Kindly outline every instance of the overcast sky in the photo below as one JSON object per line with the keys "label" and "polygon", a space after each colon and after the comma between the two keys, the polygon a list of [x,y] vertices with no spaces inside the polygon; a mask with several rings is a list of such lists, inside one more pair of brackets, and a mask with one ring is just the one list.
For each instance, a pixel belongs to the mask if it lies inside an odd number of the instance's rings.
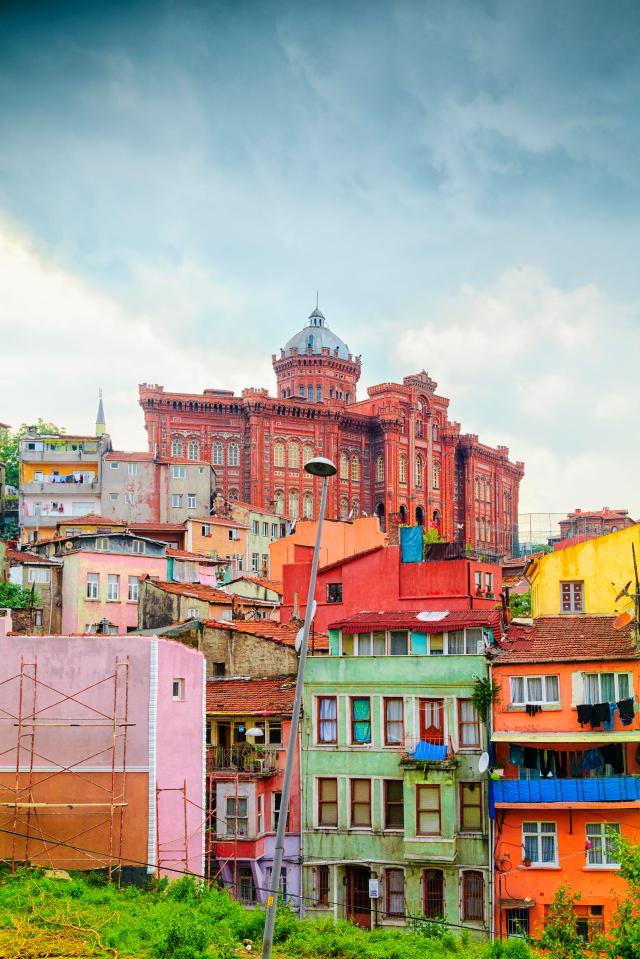
{"label": "overcast sky", "polygon": [[640,4],[618,0],[471,2],[207,2],[4,2],[0,17],[0,420],[16,424],[43,416],[76,431],[92,431],[99,385],[104,389],[108,427],[118,448],[146,447],[136,384],[150,380],[175,391],[274,385],[270,356],[305,323],[318,295],[328,323],[364,361],[361,388],[426,368],[451,400],[450,416],[491,444],[503,443],[526,464],[521,510],[624,507],[640,515],[638,422],[639,392]]}

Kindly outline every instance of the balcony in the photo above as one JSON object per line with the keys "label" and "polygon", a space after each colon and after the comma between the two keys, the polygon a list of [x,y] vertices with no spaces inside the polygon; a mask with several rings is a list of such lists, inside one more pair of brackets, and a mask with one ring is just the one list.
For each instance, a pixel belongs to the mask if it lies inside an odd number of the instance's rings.
{"label": "balcony", "polygon": [[408,767],[431,765],[440,766],[444,764],[455,762],[453,746],[450,739],[445,740],[444,737],[438,737],[423,739],[417,739],[406,736],[403,749],[401,747],[401,765]]}
{"label": "balcony", "polygon": [[100,491],[100,482],[97,480],[80,482],[72,480],[68,482],[34,481],[25,482],[21,485],[21,489],[24,494],[47,494],[55,496],[62,496],[72,494],[77,497],[81,491],[94,494]]}
{"label": "balcony", "polygon": [[74,463],[97,462],[99,458],[99,454],[95,444],[90,444],[90,448],[86,448],[82,450],[69,448],[68,449],[60,448],[53,450],[48,449],[38,450],[28,450],[23,447],[20,451],[20,459],[24,462],[65,463]]}
{"label": "balcony", "polygon": [[278,751],[274,749],[259,750],[247,744],[240,744],[232,747],[224,747],[216,746],[207,748],[207,758],[206,762],[207,774],[212,774],[218,772],[247,774],[253,777],[266,777],[274,775],[277,770],[277,761]]}
{"label": "balcony", "polygon": [[561,779],[519,780],[500,780],[492,782],[493,796],[496,805],[534,805],[542,803],[561,803],[571,807],[575,804],[614,803],[637,803],[640,799],[640,776],[614,776],[605,778]]}

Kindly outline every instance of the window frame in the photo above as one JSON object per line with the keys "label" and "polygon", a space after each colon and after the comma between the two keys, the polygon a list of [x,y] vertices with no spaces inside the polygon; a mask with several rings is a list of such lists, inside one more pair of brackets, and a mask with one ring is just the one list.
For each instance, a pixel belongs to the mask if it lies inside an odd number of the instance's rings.
{"label": "window frame", "polygon": [[172,465],[172,479],[186,479],[186,465]]}
{"label": "window frame", "polygon": [[[349,777],[349,828],[357,830],[366,830],[368,831],[372,829],[372,783],[371,778],[363,777]],[[354,806],[361,806],[368,807],[368,821],[365,823],[354,823]],[[355,798],[355,784],[364,783],[367,785],[367,793],[368,799],[365,801]]]}
{"label": "window frame", "polygon": [[[383,743],[385,747],[402,748],[404,741],[405,734],[404,711],[404,698],[401,696],[384,696],[382,700],[383,716]],[[387,714],[387,705],[394,702],[399,702],[401,705],[401,720],[389,720]],[[399,722],[401,726],[400,742],[390,741],[388,735],[388,727],[391,723],[396,724]]]}
{"label": "window frame", "polygon": [[[463,921],[472,922],[485,922],[486,908],[485,904],[486,888],[486,881],[484,873],[480,870],[474,869],[466,869],[461,871],[460,882],[460,916]],[[470,897],[467,885],[471,876],[480,880],[481,895],[478,897]],[[480,900],[480,915],[471,914],[470,905],[477,898]]]}
{"label": "window frame", "polygon": [[[338,777],[329,777],[323,776],[316,778],[316,806],[317,826],[321,829],[337,829],[339,821],[339,786]],[[322,793],[323,785],[328,782],[335,783],[335,799],[326,799],[322,798]],[[335,806],[335,822],[328,823],[323,821],[323,806]]]}
{"label": "window frame", "polygon": [[[385,778],[383,781],[383,830],[389,832],[404,832],[404,781],[401,779]],[[389,823],[389,810],[397,807],[401,807],[402,817],[402,822],[398,824]],[[389,799],[389,787],[393,784],[400,787],[400,800],[396,799]]]}
{"label": "window frame", "polygon": [[119,602],[120,598],[120,574],[109,573],[107,576],[107,602]]}
{"label": "window frame", "polygon": [[328,907],[329,903],[330,879],[329,865],[318,865],[314,867],[314,896],[313,905],[317,907]]}
{"label": "window frame", "polygon": [[342,582],[326,583],[326,600],[327,604],[342,604],[343,600],[343,586]]}
{"label": "window frame", "polygon": [[128,602],[139,603],[139,577],[130,575],[128,577]]}
{"label": "window frame", "polygon": [[[349,721],[350,745],[363,746],[370,746],[373,742],[372,703],[372,696],[355,695],[357,696],[349,696]],[[354,714],[354,703],[357,701],[366,701],[369,705],[369,716],[368,720],[362,719],[355,719]],[[369,723],[369,738],[365,740],[356,740],[354,735],[356,723]]]}
{"label": "window frame", "polygon": [[[417,783],[415,799],[416,803],[416,814],[415,825],[417,837],[430,836],[440,836],[442,833],[442,797],[440,784],[426,783]],[[425,832],[421,830],[420,813],[428,813],[432,814],[437,811],[438,817],[438,830]],[[421,805],[421,795],[423,791],[435,791],[438,798],[438,802],[437,807],[432,808]]]}
{"label": "window frame", "polygon": [[[385,918],[405,918],[406,898],[405,869],[398,867],[392,867],[384,870],[385,915]],[[401,895],[402,903],[399,909],[391,910],[390,901],[392,895],[396,896]],[[400,877],[400,888],[391,890],[391,876],[395,877]]]}
{"label": "window frame", "polygon": [[[480,721],[480,717],[477,711],[473,705],[473,700],[469,697],[458,697],[457,702],[458,736],[458,747],[460,751],[467,750],[473,751],[481,749],[482,743],[482,738]],[[462,708],[464,704],[470,704],[475,715],[475,719],[472,721],[462,719]],[[476,735],[474,743],[464,743],[463,730],[470,727],[475,730]]]}
{"label": "window frame", "polygon": [[[423,869],[421,873],[421,886],[423,915],[428,919],[443,919],[445,915],[446,895],[444,870],[435,868]],[[428,881],[429,873],[439,877],[439,908],[434,908],[432,904],[436,901],[434,896],[428,897]],[[427,904],[429,899],[431,900],[431,908],[427,908]]]}
{"label": "window frame", "polygon": [[[549,868],[557,868],[559,864],[558,833],[558,825],[557,821],[545,820],[527,820],[522,822],[521,830],[522,846],[522,860],[529,859],[533,867],[542,869]],[[554,842],[554,859],[546,862],[542,860],[542,840],[543,836],[547,838],[553,836]],[[536,838],[537,858],[533,859],[526,854],[525,836]],[[543,832],[541,828],[542,825],[551,825],[554,827],[553,831],[547,830]],[[526,826],[536,826],[535,830],[525,829]]]}
{"label": "window frame", "polygon": [[[557,706],[561,705],[560,682],[560,674],[552,673],[544,674],[515,674],[509,677],[510,705],[524,708],[527,705],[553,705]],[[542,680],[543,694],[544,698],[540,699],[530,699],[528,694],[529,682],[535,680]],[[547,699],[547,681],[554,678],[557,682],[558,695],[558,699]],[[514,680],[522,683],[523,696],[522,700],[514,699]]]}
{"label": "window frame", "polygon": [[[620,835],[621,831],[620,823],[608,822],[599,822],[585,823],[585,834],[586,844],[591,843],[586,849],[585,864],[585,868],[596,870],[616,870],[620,868],[620,861],[609,858],[609,846],[607,830],[610,829]],[[598,863],[590,861],[590,856],[595,853],[593,839],[599,840],[602,861]],[[599,831],[596,833],[589,834],[590,827]]]}
{"label": "window frame", "polygon": [[[338,734],[338,700],[336,695],[316,696],[316,745],[336,745]],[[321,702],[325,700],[332,700],[335,705],[335,718],[327,720],[320,717]],[[321,737],[321,722],[330,722],[334,724],[335,730],[335,735],[333,739],[325,739]]]}
{"label": "window frame", "polygon": [[87,572],[86,577],[85,599],[91,601],[98,601],[100,592],[100,574],[96,572]]}
{"label": "window frame", "polygon": [[[458,781],[459,809],[459,832],[465,834],[483,834],[484,830],[484,802],[483,783],[480,781],[465,781]],[[479,810],[479,826],[474,826],[464,825],[464,815],[465,809]],[[473,787],[470,791],[477,795],[478,803],[465,802],[464,795],[467,787]]]}
{"label": "window frame", "polygon": [[[560,580],[560,615],[569,615],[577,613],[584,613],[584,588],[585,584],[584,580]],[[576,606],[576,592],[580,593],[580,604]],[[565,599],[564,590],[568,586],[568,595],[566,601]],[[565,610],[565,602],[569,606]],[[577,591],[576,587],[580,587]]]}
{"label": "window frame", "polygon": [[174,677],[172,680],[172,701],[177,702],[185,702],[185,677]]}

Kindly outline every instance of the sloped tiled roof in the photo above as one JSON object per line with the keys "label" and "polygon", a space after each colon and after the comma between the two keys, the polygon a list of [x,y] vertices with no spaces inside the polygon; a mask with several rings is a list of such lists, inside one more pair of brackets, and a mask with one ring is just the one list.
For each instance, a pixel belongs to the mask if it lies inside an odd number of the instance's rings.
{"label": "sloped tiled roof", "polygon": [[283,581],[271,580],[267,578],[246,576],[242,576],[237,579],[232,581],[233,583],[246,582],[259,586],[272,591],[282,596],[284,591],[283,586]]}
{"label": "sloped tiled roof", "polygon": [[378,545],[345,557],[344,557],[339,560],[335,561],[319,568],[319,572],[325,572],[343,565],[348,562],[356,560],[378,551],[384,548],[382,545]]}
{"label": "sloped tiled roof", "polygon": [[330,628],[356,633],[379,629],[404,629],[427,633],[437,633],[470,627],[487,627],[493,629],[495,635],[500,635],[501,613],[497,610],[464,610],[436,612],[438,611],[429,611],[434,618],[424,621],[417,619],[418,610],[414,611],[394,611],[364,612],[330,623]]}
{"label": "sloped tiled roof", "polygon": [[219,712],[260,716],[279,715],[287,716],[292,714],[295,691],[295,677],[252,679],[244,678],[224,678],[208,680],[206,686],[206,709],[208,713]]}
{"label": "sloped tiled roof", "polygon": [[201,517],[197,517],[189,517],[189,520],[197,523],[213,525],[218,525],[227,527],[231,527],[243,529],[248,529],[247,525],[233,519],[215,516]]}
{"label": "sloped tiled roof", "polygon": [[227,559],[222,559],[216,558],[200,553],[195,553],[168,546],[166,550],[166,555],[180,559],[189,560],[196,562],[220,565],[225,565],[231,562]]}
{"label": "sloped tiled roof", "polygon": [[520,662],[525,663],[567,661],[571,662],[637,658],[640,654],[640,650],[634,646],[632,625],[620,630],[613,629],[614,616],[567,615],[540,617],[531,626],[517,624],[509,626],[507,634],[495,648],[495,665]]}
{"label": "sloped tiled roof", "polygon": [[13,562],[19,562],[30,565],[59,565],[59,561],[55,559],[51,559],[24,550],[20,550],[8,547],[6,551],[6,555],[7,559]]}
{"label": "sloped tiled roof", "polygon": [[201,584],[190,584],[157,580],[152,580],[152,585],[166,592],[211,603],[229,605],[235,604],[241,607],[264,606],[271,609],[274,605],[270,602],[257,599],[250,599],[225,592],[224,590]]}
{"label": "sloped tiled roof", "polygon": [[68,526],[73,528],[88,525],[122,527],[126,527],[127,523],[122,520],[109,518],[93,513],[80,516],[71,516],[58,520],[56,527]]}
{"label": "sloped tiled roof", "polygon": [[[271,620],[247,620],[221,621],[210,620],[205,622],[205,626],[228,629],[237,633],[242,633],[277,642],[291,647],[295,647],[295,641],[300,627],[296,625],[279,623]],[[315,633],[313,640],[313,646],[316,651],[327,651],[329,647],[329,642],[326,634]],[[312,643],[310,637],[310,649]]]}

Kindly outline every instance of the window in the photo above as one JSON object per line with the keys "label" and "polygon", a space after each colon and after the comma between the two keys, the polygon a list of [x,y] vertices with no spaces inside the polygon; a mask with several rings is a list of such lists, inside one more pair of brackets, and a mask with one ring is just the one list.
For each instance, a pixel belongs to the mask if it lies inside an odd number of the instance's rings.
{"label": "window", "polygon": [[349,480],[349,457],[343,452],[340,456],[340,480]]}
{"label": "window", "polygon": [[369,697],[352,697],[350,700],[351,722],[351,740],[352,744],[371,743],[371,705]]}
{"label": "window", "polygon": [[360,461],[357,455],[353,455],[351,459],[351,478],[352,482],[360,482]]}
{"label": "window", "polygon": [[267,734],[267,743],[270,745],[282,745],[282,725],[281,721],[270,721],[268,725]]}
{"label": "window", "polygon": [[34,612],[34,626],[39,627],[43,626],[43,609],[36,609]]}
{"label": "window", "polygon": [[467,655],[477,655],[483,653],[483,633],[482,629],[476,628],[465,629],[465,650]]}
{"label": "window", "polygon": [[184,701],[185,697],[185,682],[184,678],[174,678],[172,682],[172,699],[175,701]]}
{"label": "window", "polygon": [[184,452],[183,444],[181,440],[173,440],[171,446],[171,455],[175,457],[182,456]]}
{"label": "window", "polygon": [[342,603],[342,583],[329,583],[327,586],[327,603]]}
{"label": "window", "polygon": [[347,496],[341,497],[340,504],[340,520],[344,521],[348,520],[349,516],[349,504]]}
{"label": "window", "polygon": [[406,484],[407,480],[407,457],[401,454],[399,462],[399,482],[402,484]]}
{"label": "window", "polygon": [[[247,865],[241,865],[238,869],[238,889],[237,893],[238,897],[243,904],[248,906],[255,904],[256,898],[256,893],[251,866]],[[246,833],[237,833],[240,835],[246,835]],[[246,805],[246,800],[242,800]]]}
{"label": "window", "polygon": [[444,880],[443,873],[439,870],[424,870],[422,879],[423,899],[423,910],[425,918],[436,919],[444,917]]}
{"label": "window", "polygon": [[230,443],[228,447],[228,466],[239,466],[239,446],[235,443]]}
{"label": "window", "polygon": [[401,697],[385,698],[383,699],[384,715],[384,744],[388,746],[398,746],[402,744],[404,732],[403,701]]}
{"label": "window", "polygon": [[239,541],[240,537],[240,533],[238,529],[234,528],[230,528],[228,531],[228,541]]}
{"label": "window", "polygon": [[172,468],[172,475],[174,479],[186,479],[186,466],[175,466],[175,464]]}
{"label": "window", "polygon": [[137,475],[138,471],[138,464],[136,463],[129,463],[127,464],[128,470],[128,475]]}
{"label": "window", "polygon": [[224,462],[224,457],[223,444],[219,441],[214,441],[212,448],[212,462],[214,466],[222,466]]}
{"label": "window", "polygon": [[443,745],[445,741],[444,734],[444,699],[420,699],[419,704],[419,719],[420,739],[435,745]]}
{"label": "window", "polygon": [[263,567],[266,571],[268,574],[269,562],[269,554],[267,553],[263,553],[262,556],[262,565]]}
{"label": "window", "polygon": [[404,917],[405,908],[404,887],[404,871],[401,869],[387,869],[385,872],[385,911],[387,916],[399,916]]}
{"label": "window", "polygon": [[337,778],[319,778],[317,781],[318,795],[318,825],[321,827],[337,827],[338,821],[338,805]]}
{"label": "window", "polygon": [[620,825],[616,823],[599,822],[599,823],[586,823],[586,841],[587,849],[586,866],[593,867],[619,866],[613,835],[620,834]]}
{"label": "window", "polygon": [[350,779],[350,827],[371,828],[371,779]]}
{"label": "window", "polygon": [[235,797],[227,797],[226,802],[226,831],[227,835],[248,836],[248,801],[246,797],[238,797],[237,802]]}
{"label": "window", "polygon": [[[273,832],[277,831],[280,814],[282,798],[282,794],[279,790],[272,792],[272,830]],[[285,831],[288,831],[289,827],[289,815],[287,815],[287,822],[285,827]]]}
{"label": "window", "polygon": [[259,521],[257,520],[252,520],[252,534],[257,536],[258,534],[259,536]]}
{"label": "window", "polygon": [[586,673],[584,677],[584,698],[585,704],[594,705],[600,703],[614,703],[631,697],[631,678],[629,673],[604,673],[590,674]]}
{"label": "window", "polygon": [[144,554],[146,550],[146,543],[142,540],[133,540],[132,545],[132,552],[136,554]]}
{"label": "window", "polygon": [[485,581],[485,588],[488,594],[493,592],[493,573],[485,573],[484,579]]}
{"label": "window", "polygon": [[124,494],[124,500],[125,504],[129,505],[133,505],[134,501],[134,494],[130,492],[128,492]]}
{"label": "window", "polygon": [[480,748],[480,726],[479,717],[475,707],[471,699],[458,699],[459,744],[461,748]]}
{"label": "window", "polygon": [[314,867],[314,906],[329,906],[329,867],[325,865]]}
{"label": "window", "polygon": [[432,469],[432,484],[434,490],[439,490],[440,486],[440,465],[439,461],[434,461]]}
{"label": "window", "polygon": [[96,540],[96,550],[101,551],[108,551],[109,547],[109,539],[101,537]]}
{"label": "window", "polygon": [[434,421],[432,427],[432,437],[434,442],[437,442],[439,438],[438,429],[438,425],[437,421]]}
{"label": "window", "polygon": [[257,572],[259,569],[259,553],[253,552],[251,560],[251,568],[253,572]]}
{"label": "window", "polygon": [[506,924],[506,932],[508,937],[519,937],[528,938],[530,934],[530,910],[526,908],[511,908],[505,910]]}
{"label": "window", "polygon": [[467,870],[462,873],[462,919],[468,921],[478,921],[480,922],[484,920],[484,878],[481,872],[473,870]]}
{"label": "window", "polygon": [[289,468],[298,468],[300,464],[300,449],[297,442],[289,442],[288,447],[288,464]]}
{"label": "window", "polygon": [[188,445],[188,458],[191,460],[198,460],[200,457],[200,445],[198,441],[191,440]]}
{"label": "window", "polygon": [[376,482],[384,482],[384,458],[382,455],[378,455],[376,462]]}
{"label": "window", "polygon": [[416,835],[440,835],[441,829],[440,785],[423,785],[416,785]]}
{"label": "window", "polygon": [[196,619],[200,619],[200,609],[191,607],[187,609],[187,618]]}
{"label": "window", "polygon": [[87,573],[86,594],[86,598],[89,600],[97,600],[99,597],[99,574],[95,573]]}
{"label": "window", "polygon": [[319,385],[316,388],[316,402],[321,402],[322,400],[322,389]]}
{"label": "window", "polygon": [[403,829],[404,823],[403,780],[384,780],[384,829]]}
{"label": "window", "polygon": [[269,523],[267,522],[262,522],[262,536],[264,537],[268,537],[269,535]]}
{"label": "window", "polygon": [[511,701],[514,705],[537,704],[542,705],[546,703],[559,704],[559,675],[550,675],[548,676],[515,676],[510,678],[511,696]]}
{"label": "window", "polygon": [[408,631],[402,630],[392,630],[389,634],[389,655],[407,655],[409,650],[408,645],[409,641],[408,636],[409,636]]}
{"label": "window", "polygon": [[317,698],[317,742],[334,744],[337,743],[337,697],[333,696],[322,696]]}
{"label": "window", "polygon": [[27,577],[28,583],[49,584],[51,576],[49,567],[28,567]]}
{"label": "window", "polygon": [[523,858],[535,865],[541,866],[558,865],[557,836],[557,824],[553,822],[523,822],[522,828],[523,838]]}
{"label": "window", "polygon": [[211,528],[210,524],[202,524],[201,529],[201,535],[204,537],[210,537],[211,535]]}
{"label": "window", "polygon": [[313,446],[309,444],[305,444],[302,449],[303,465],[305,465],[312,459],[314,455],[314,451]]}
{"label": "window", "polygon": [[284,444],[280,443],[275,443],[273,449],[273,462],[275,467],[280,468],[284,468]]}
{"label": "window", "polygon": [[289,510],[290,516],[294,519],[298,518],[299,512],[299,495],[297,490],[291,490],[289,496]]}
{"label": "window", "polygon": [[171,500],[171,504],[172,508],[178,508],[182,507],[182,502],[183,498],[182,494],[172,494]]}
{"label": "window", "polygon": [[116,574],[108,574],[107,591],[107,599],[110,601],[115,601],[119,600],[119,585],[120,577]]}
{"label": "window", "polygon": [[110,500],[113,502],[117,502],[119,498],[119,494],[117,493],[110,493]]}
{"label": "window", "polygon": [[195,493],[188,493],[188,509],[195,509],[197,505],[197,497]]}
{"label": "window", "polygon": [[271,538],[273,539],[277,539],[278,537],[278,524],[276,523],[272,523],[271,526]]}
{"label": "window", "polygon": [[284,492],[281,490],[276,490],[274,497],[275,512],[279,515],[283,515],[285,510],[285,501]]}
{"label": "window", "polygon": [[305,388],[304,384],[300,384],[299,389],[299,393],[301,397],[304,397],[305,395]]}
{"label": "window", "polygon": [[258,836],[262,835],[264,831],[264,796],[260,793],[256,798],[256,818],[257,832]]}
{"label": "window", "polygon": [[110,462],[110,468],[113,470],[117,470],[121,467],[119,462],[112,462],[114,461]]}
{"label": "window", "polygon": [[481,832],[483,824],[482,817],[482,783],[476,782],[460,782],[460,832]]}
{"label": "window", "polygon": [[305,492],[303,498],[303,514],[304,518],[311,519],[313,516],[313,494],[310,492]]}
{"label": "window", "polygon": [[139,582],[138,577],[134,576],[128,576],[128,600],[131,602],[139,602]]}
{"label": "window", "polygon": [[418,455],[416,458],[415,469],[415,483],[416,487],[421,488],[423,484],[424,465],[422,456]]}
{"label": "window", "polygon": [[447,649],[448,655],[460,655],[465,653],[465,642],[464,631],[460,630],[447,633]]}
{"label": "window", "polygon": [[561,613],[584,612],[583,593],[583,587],[584,585],[582,581],[576,581],[572,582],[561,582]]}

